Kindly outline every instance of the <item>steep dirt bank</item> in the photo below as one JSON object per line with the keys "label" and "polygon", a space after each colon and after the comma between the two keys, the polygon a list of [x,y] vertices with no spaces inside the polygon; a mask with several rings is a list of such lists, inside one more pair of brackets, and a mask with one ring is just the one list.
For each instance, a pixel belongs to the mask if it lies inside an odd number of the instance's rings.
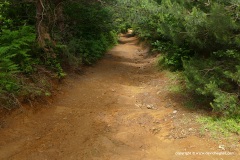
{"label": "steep dirt bank", "polygon": [[[87,69],[83,75],[71,77],[66,80],[66,84],[62,89],[62,94],[57,96],[53,103],[36,112],[24,111],[9,117],[5,122],[0,132],[0,159],[21,160],[113,160],[209,160],[218,159],[235,160],[239,159],[236,151],[230,156],[209,155],[205,152],[218,153],[229,150],[220,149],[218,144],[207,138],[198,136],[197,127],[194,123],[187,130],[181,126],[174,125],[178,121],[192,121],[185,116],[191,113],[180,108],[179,102],[181,99],[172,97],[166,89],[168,81],[164,73],[157,72],[154,65],[156,59],[153,57],[145,57],[146,53],[137,45],[137,39],[134,37],[128,37],[122,36],[120,40],[120,44],[107,53],[105,57],[95,66]],[[203,155],[193,155],[195,153]]]}

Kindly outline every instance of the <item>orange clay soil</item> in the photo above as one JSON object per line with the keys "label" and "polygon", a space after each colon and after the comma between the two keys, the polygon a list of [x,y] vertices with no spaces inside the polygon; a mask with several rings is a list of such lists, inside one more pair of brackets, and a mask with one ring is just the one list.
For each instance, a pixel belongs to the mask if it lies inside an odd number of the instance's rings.
{"label": "orange clay soil", "polygon": [[[67,78],[61,89],[61,94],[57,95],[51,104],[42,106],[37,111],[33,109],[19,109],[5,119],[0,130],[0,160],[9,160],[236,160],[240,159],[236,148],[233,150],[225,149],[219,146],[220,144],[205,136],[199,136],[199,127],[190,116],[196,114],[186,110],[181,106],[182,100],[178,97],[174,97],[169,92],[166,86],[169,85],[169,80],[164,72],[159,72],[155,67],[156,57],[152,56],[147,56],[147,50],[139,46],[137,38],[123,35],[120,38],[120,44],[115,47],[107,53],[105,57],[94,66],[86,69],[83,75],[74,75]],[[212,154],[229,151],[234,152],[232,156],[226,155],[207,155],[206,151]]]}

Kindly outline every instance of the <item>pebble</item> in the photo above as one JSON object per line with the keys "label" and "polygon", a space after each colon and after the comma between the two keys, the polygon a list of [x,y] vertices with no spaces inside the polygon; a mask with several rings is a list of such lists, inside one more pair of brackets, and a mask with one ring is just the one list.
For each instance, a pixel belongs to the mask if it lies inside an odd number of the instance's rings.
{"label": "pebble", "polygon": [[193,131],[193,128],[189,128],[189,131]]}
{"label": "pebble", "polygon": [[156,108],[152,105],[147,105],[147,109],[154,109]]}
{"label": "pebble", "polygon": [[175,114],[179,111],[175,110],[174,109],[173,114]]}
{"label": "pebble", "polygon": [[159,91],[158,90],[157,95],[161,94],[161,91]]}
{"label": "pebble", "polygon": [[219,147],[217,148],[224,150],[225,150],[225,146],[223,145],[219,145]]}
{"label": "pebble", "polygon": [[154,135],[159,133],[161,129],[162,128],[154,128],[150,129],[150,133],[151,131],[153,135],[154,133]]}
{"label": "pebble", "polygon": [[140,109],[142,105],[140,104],[135,104],[135,106],[139,107]]}

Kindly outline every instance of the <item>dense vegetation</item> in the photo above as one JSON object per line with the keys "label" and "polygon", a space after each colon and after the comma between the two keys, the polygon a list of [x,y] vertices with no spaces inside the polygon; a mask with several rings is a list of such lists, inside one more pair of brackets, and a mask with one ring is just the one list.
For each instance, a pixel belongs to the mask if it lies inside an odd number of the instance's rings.
{"label": "dense vegetation", "polygon": [[140,37],[151,41],[154,51],[158,51],[163,54],[158,63],[174,71],[179,70],[184,71],[187,88],[204,101],[208,101],[212,109],[221,115],[228,116],[239,116],[240,112],[240,26],[240,20],[239,16],[240,10],[240,2],[235,0],[226,1],[222,0],[212,1],[214,0],[200,0],[196,1],[190,0],[130,0],[117,1],[123,12],[119,13],[119,22],[126,21],[125,25],[129,25],[133,27],[135,31]]}
{"label": "dense vegetation", "polygon": [[20,104],[20,101],[26,101],[30,102],[40,96],[51,96],[52,80],[64,78],[65,74],[62,68],[64,66],[68,68],[77,68],[82,64],[90,65],[103,56],[104,52],[116,43],[116,39],[117,35],[114,29],[112,14],[113,11],[108,7],[97,1],[79,0],[74,1],[56,0],[4,0],[0,2],[0,92],[0,106],[9,109]]}
{"label": "dense vegetation", "polygon": [[[92,64],[102,57],[105,51],[116,43],[117,32],[124,32],[131,26],[138,36],[151,42],[154,51],[163,53],[158,63],[174,71],[179,70],[184,72],[187,89],[204,101],[209,102],[209,107],[221,115],[235,117],[240,115],[240,56],[239,52],[240,46],[240,20],[239,16],[240,8],[240,2],[236,0],[228,0],[230,1],[219,0],[215,1],[211,0],[116,0],[112,1],[94,0],[76,0],[72,1],[58,0],[5,0],[0,2],[0,100],[4,106],[9,106],[9,103],[18,103],[17,97],[23,96],[29,100],[40,95],[50,95],[50,87],[48,84],[48,78],[62,78],[66,75],[61,67],[66,66],[75,68],[83,64],[88,65]],[[43,78],[42,74],[46,75],[47,78]]]}

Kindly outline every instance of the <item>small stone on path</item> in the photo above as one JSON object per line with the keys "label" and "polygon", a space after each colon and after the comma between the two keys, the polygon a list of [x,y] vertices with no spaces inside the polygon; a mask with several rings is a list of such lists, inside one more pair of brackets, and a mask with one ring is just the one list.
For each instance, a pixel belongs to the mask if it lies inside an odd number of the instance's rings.
{"label": "small stone on path", "polygon": [[177,110],[175,110],[174,109],[173,114],[176,114],[177,112]]}

